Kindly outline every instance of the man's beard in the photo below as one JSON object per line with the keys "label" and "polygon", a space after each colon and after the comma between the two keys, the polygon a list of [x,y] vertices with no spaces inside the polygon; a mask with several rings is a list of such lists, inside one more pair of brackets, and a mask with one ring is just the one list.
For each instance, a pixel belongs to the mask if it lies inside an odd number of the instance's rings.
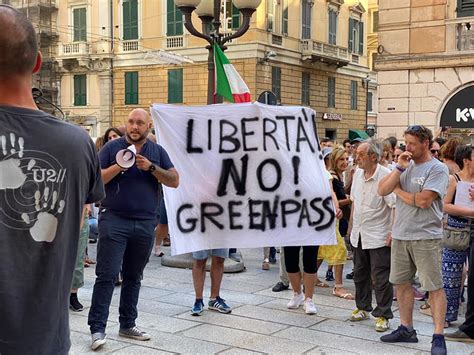
{"label": "man's beard", "polygon": [[127,131],[126,135],[128,140],[134,143],[139,143],[146,140],[147,136],[148,136],[148,132],[146,132],[143,134],[137,139],[133,139],[129,133]]}

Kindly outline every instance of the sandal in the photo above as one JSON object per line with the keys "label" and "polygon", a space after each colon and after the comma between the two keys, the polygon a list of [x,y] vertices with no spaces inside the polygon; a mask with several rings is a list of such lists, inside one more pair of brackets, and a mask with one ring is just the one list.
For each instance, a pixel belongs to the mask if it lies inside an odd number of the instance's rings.
{"label": "sandal", "polygon": [[424,315],[432,317],[431,307],[430,307],[429,303],[425,303],[420,306],[420,313]]}
{"label": "sandal", "polygon": [[354,296],[350,293],[348,292],[341,294],[337,293],[336,288],[338,287],[334,287],[332,292],[333,296],[337,296],[336,297],[348,300],[354,300]]}
{"label": "sandal", "polygon": [[171,246],[171,242],[169,236],[168,236],[164,238],[163,241],[162,245],[165,247],[167,247]]}
{"label": "sandal", "polygon": [[316,287],[324,288],[328,288],[329,286],[328,284],[322,281],[318,280],[315,284]]}
{"label": "sandal", "polygon": [[96,264],[96,261],[93,260],[89,258],[87,258],[83,261],[86,263],[90,265]]}

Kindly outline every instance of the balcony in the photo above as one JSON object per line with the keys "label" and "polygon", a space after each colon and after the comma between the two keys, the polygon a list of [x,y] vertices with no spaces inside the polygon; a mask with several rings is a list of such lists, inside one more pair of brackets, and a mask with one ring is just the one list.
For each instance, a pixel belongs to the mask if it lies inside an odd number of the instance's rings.
{"label": "balcony", "polygon": [[129,40],[121,41],[120,46],[121,52],[125,52],[123,53],[130,52],[135,52],[139,51],[139,41],[138,39],[136,40]]}
{"label": "balcony", "polygon": [[313,62],[319,62],[340,67],[348,65],[350,61],[349,54],[347,48],[340,47],[321,42],[306,39],[301,41],[301,45],[302,57],[303,60],[309,60]]}
{"label": "balcony", "polygon": [[460,23],[456,24],[456,51],[470,51],[474,50],[474,28],[472,28],[474,23],[467,22],[465,23]]}
{"label": "balcony", "polygon": [[84,42],[75,42],[73,43],[61,43],[59,46],[59,57],[62,57],[63,59],[83,57],[85,56],[89,56],[90,52],[90,47],[88,43]]}
{"label": "balcony", "polygon": [[166,38],[166,47],[167,49],[182,48],[184,47],[184,36],[180,35],[182,36],[170,36]]}

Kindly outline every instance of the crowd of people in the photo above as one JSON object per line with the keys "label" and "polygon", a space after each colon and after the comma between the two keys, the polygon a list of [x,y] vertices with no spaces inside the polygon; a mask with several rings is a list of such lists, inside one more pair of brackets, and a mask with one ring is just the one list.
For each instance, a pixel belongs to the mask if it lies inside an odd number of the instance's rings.
{"label": "crowd of people", "polygon": [[[0,5],[0,46],[5,49],[0,60],[0,116],[2,137],[10,135],[11,146],[7,152],[5,139],[1,157],[0,202],[0,234],[2,266],[0,270],[0,353],[6,355],[36,352],[42,354],[68,354],[70,346],[67,307],[74,311],[84,310],[76,294],[84,282],[84,267],[87,256],[87,239],[97,242],[96,276],[88,319],[92,339],[91,350],[97,350],[106,343],[106,328],[114,287],[121,284],[119,313],[119,336],[145,341],[152,337],[136,325],[138,314],[137,306],[144,269],[151,255],[162,256],[161,243],[168,238],[166,214],[160,187],[178,188],[179,175],[166,151],[150,134],[152,123],[148,111],[139,108],[131,111],[122,129],[111,127],[94,145],[84,130],[57,120],[37,109],[30,90],[31,74],[37,72],[41,65],[34,28],[24,15],[8,6]],[[287,307],[291,309],[302,308],[307,315],[317,314],[315,290],[334,281],[332,295],[355,304],[349,320],[356,322],[375,317],[375,331],[388,332],[393,314],[393,300],[398,302],[401,324],[392,332],[381,336],[381,342],[419,342],[413,321],[415,291],[427,292],[419,298],[427,298],[420,311],[434,318],[431,354],[447,354],[445,339],[456,341],[474,342],[474,285],[474,234],[472,201],[474,197],[474,165],[472,147],[458,138],[442,139],[420,124],[405,129],[402,145],[396,138],[344,140],[341,146],[328,139],[321,139],[321,149],[336,216],[335,245],[280,246],[280,279],[272,291],[277,292],[293,288]],[[209,309],[228,315],[233,310],[220,295],[225,258],[236,257],[236,250],[214,249],[194,252],[192,276],[196,297],[190,313],[198,317],[204,310],[204,289],[207,259],[211,257]],[[54,157],[50,163],[58,177],[54,192],[45,180],[26,185],[28,177],[24,172],[43,162],[43,157]],[[460,306],[464,298],[467,278],[467,309],[464,323],[456,330],[445,335],[443,331],[458,319]],[[354,281],[355,295],[348,291],[343,284],[344,264],[353,259],[353,268],[345,277]],[[276,261],[274,247],[266,247],[261,269],[268,270],[270,262]],[[125,149],[133,152],[134,164],[121,165],[116,156]],[[318,269],[324,261],[329,266],[323,282],[318,277]],[[21,194],[10,196],[21,186]],[[10,212],[19,218],[9,218]]]}

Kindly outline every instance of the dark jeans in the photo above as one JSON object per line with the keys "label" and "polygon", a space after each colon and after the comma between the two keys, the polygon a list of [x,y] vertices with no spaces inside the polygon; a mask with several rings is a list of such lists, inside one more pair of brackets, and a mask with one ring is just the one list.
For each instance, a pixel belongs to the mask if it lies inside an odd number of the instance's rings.
{"label": "dark jeans", "polygon": [[461,330],[471,338],[474,339],[474,240],[471,233],[471,239],[469,261],[468,283],[467,294],[467,308],[465,316],[465,322],[458,328]]}
{"label": "dark jeans", "polygon": [[154,230],[157,220],[138,220],[122,218],[108,211],[101,214],[99,218],[99,238],[97,250],[96,280],[94,286],[91,306],[88,318],[91,333],[104,332],[109,314],[109,309],[114,289],[115,280],[122,266],[123,279],[120,296],[119,317],[120,327],[125,329],[134,327],[137,316],[137,306],[143,271],[149,259],[154,240]]}
{"label": "dark jeans", "polygon": [[[360,236],[357,248],[353,248],[354,276],[354,280],[356,291],[355,299],[357,308],[364,311],[371,312],[374,317],[383,317],[387,319],[393,319],[393,314],[391,308],[393,300],[393,287],[389,281],[391,249],[388,247],[383,247],[375,249],[362,249],[362,243]],[[372,308],[372,290],[374,290],[377,305],[375,309]]]}

